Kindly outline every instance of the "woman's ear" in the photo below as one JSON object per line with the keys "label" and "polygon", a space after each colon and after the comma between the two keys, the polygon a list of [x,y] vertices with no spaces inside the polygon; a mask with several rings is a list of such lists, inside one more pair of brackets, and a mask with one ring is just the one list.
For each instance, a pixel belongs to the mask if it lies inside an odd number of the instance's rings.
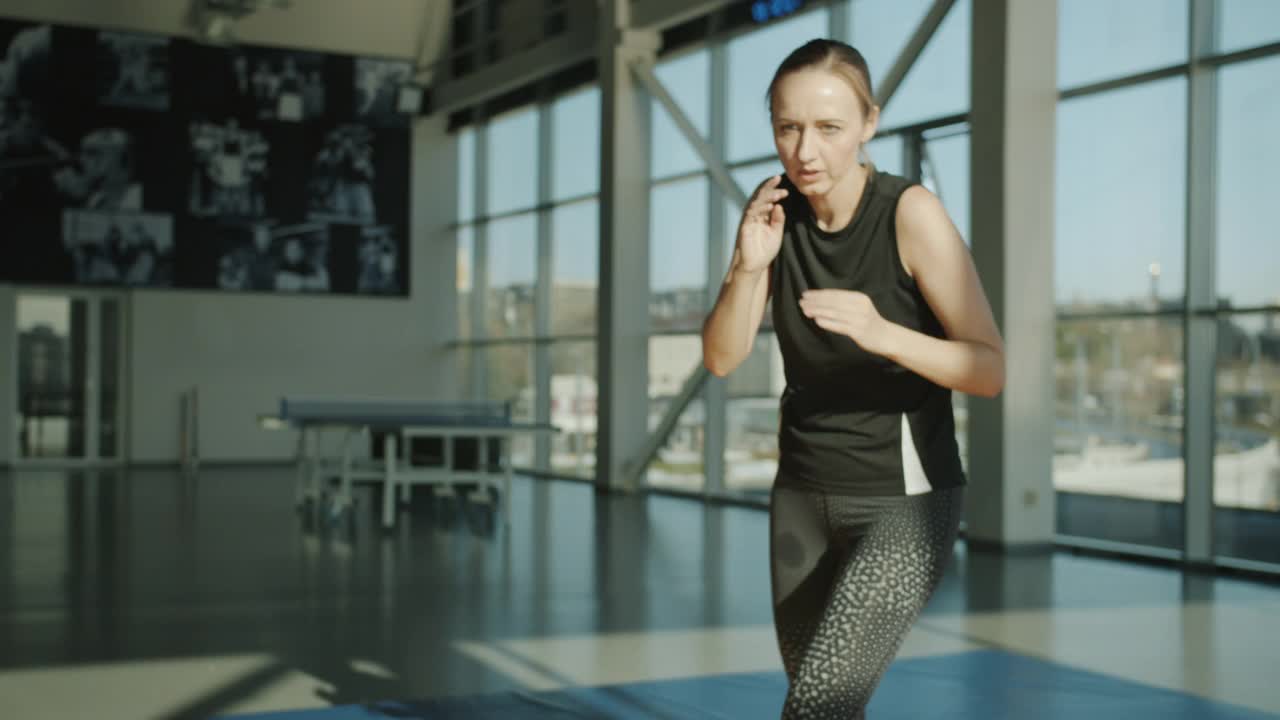
{"label": "woman's ear", "polygon": [[862,137],[861,139],[863,144],[867,143],[874,137],[877,130],[880,116],[880,107],[873,104],[864,124]]}

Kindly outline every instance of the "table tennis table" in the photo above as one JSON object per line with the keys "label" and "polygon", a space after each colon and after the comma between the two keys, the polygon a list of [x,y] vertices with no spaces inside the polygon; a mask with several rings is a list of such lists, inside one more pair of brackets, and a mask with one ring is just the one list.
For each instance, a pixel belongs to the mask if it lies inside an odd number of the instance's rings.
{"label": "table tennis table", "polygon": [[[488,498],[490,488],[498,491],[504,524],[510,522],[511,442],[518,434],[556,433],[554,425],[514,421],[510,402],[440,402],[374,399],[281,397],[278,415],[261,418],[266,426],[295,429],[298,433],[295,499],[299,505],[322,498],[321,477],[336,474],[339,480],[338,491],[327,498],[331,517],[338,518],[353,505],[352,485],[358,480],[382,482],[382,527],[394,526],[397,490],[406,501],[412,486],[422,484],[442,486],[450,493],[458,483],[476,484],[473,496]],[[322,435],[329,432],[341,433],[340,451],[337,457],[325,457]],[[369,458],[357,457],[355,441],[369,442]]]}

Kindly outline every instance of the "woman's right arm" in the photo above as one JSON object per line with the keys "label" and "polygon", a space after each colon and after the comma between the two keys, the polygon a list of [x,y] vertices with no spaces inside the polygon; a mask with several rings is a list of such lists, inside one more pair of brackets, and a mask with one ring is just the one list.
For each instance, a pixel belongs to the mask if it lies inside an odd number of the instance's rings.
{"label": "woman's right arm", "polygon": [[702,331],[703,361],[708,370],[720,377],[726,376],[742,363],[749,354],[763,317],[763,312],[771,290],[771,265],[781,246],[782,232],[785,216],[781,201],[787,194],[787,190],[778,188],[781,175],[771,177],[759,186],[744,210],[740,224],[733,258],[715,305],[704,323]]}

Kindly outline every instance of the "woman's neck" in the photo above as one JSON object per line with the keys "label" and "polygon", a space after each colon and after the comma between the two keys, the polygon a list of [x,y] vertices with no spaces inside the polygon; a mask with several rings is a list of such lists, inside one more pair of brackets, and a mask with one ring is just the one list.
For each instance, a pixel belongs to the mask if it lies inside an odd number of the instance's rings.
{"label": "woman's neck", "polygon": [[869,169],[866,165],[858,164],[824,195],[808,196],[808,200],[820,229],[827,232],[839,231],[851,223],[870,173]]}

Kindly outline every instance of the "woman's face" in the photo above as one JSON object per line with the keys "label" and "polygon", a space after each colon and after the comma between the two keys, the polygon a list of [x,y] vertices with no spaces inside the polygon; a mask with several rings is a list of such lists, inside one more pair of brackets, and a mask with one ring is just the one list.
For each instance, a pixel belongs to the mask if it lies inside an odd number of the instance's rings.
{"label": "woman's face", "polygon": [[825,196],[858,165],[858,149],[874,135],[878,113],[875,109],[869,118],[864,116],[856,93],[846,80],[834,73],[820,69],[807,69],[783,75],[775,87],[772,103],[772,118],[776,150],[788,177],[802,194],[808,196]]}

